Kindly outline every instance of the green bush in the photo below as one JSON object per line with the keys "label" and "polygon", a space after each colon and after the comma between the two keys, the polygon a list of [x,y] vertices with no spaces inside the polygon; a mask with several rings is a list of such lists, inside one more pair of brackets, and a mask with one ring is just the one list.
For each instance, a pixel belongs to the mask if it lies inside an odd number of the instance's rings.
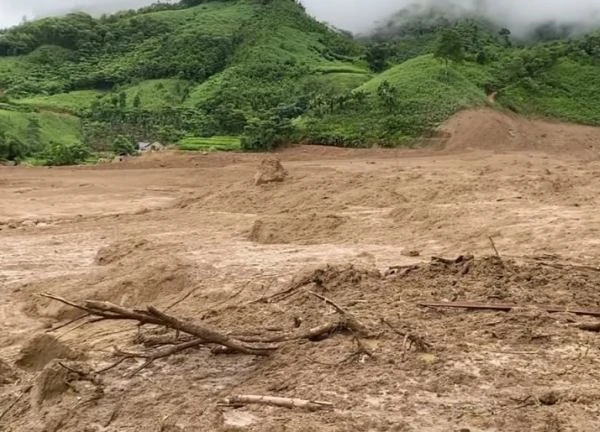
{"label": "green bush", "polygon": [[284,139],[290,135],[293,129],[290,120],[286,118],[282,118],[275,115],[272,115],[266,118],[254,118],[249,120],[244,130],[244,134],[241,139],[241,147],[243,150],[256,151],[267,151],[272,149],[282,143]]}
{"label": "green bush", "polygon": [[48,146],[45,157],[48,165],[57,166],[74,165],[82,163],[90,156],[90,150],[81,143],[64,144],[53,142]]}
{"label": "green bush", "polygon": [[25,145],[17,138],[13,136],[2,133],[0,136],[0,160],[5,160],[18,162],[25,156],[26,152]]}
{"label": "green bush", "polygon": [[118,135],[115,139],[112,144],[112,150],[116,155],[120,155],[122,156],[135,154],[136,150],[133,143],[133,140],[122,135]]}

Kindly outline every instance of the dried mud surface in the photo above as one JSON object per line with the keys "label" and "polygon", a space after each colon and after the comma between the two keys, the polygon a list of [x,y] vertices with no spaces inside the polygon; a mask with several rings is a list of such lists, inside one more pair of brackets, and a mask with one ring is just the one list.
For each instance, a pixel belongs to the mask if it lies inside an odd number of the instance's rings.
{"label": "dried mud surface", "polygon": [[[548,313],[540,305],[600,309],[600,133],[598,129],[528,120],[485,110],[463,112],[443,127],[446,149],[388,150],[351,150],[304,146],[281,150],[276,156],[286,173],[273,182],[255,182],[257,172],[274,163],[261,164],[263,155],[163,153],[91,168],[30,169],[0,168],[0,431],[173,431],[591,431],[600,430],[599,334],[578,329],[574,324],[596,320],[566,312]],[[174,335],[164,329],[116,321],[83,325],[82,313],[39,296],[48,292],[75,300],[96,299],[136,308],[152,305],[178,316],[242,338],[271,337],[310,329],[340,318],[335,309],[307,291],[329,297],[368,326],[371,334],[362,338],[343,330],[322,339],[285,342],[266,359],[243,355],[214,355],[207,346],[191,349],[158,361],[131,377],[143,361],[131,359],[100,375],[93,373],[116,361],[114,347],[131,351],[149,350],[150,340]],[[321,400],[333,403],[333,409],[313,412],[255,405],[238,408],[220,406],[221,399],[239,393]],[[467,301],[519,304],[510,312],[419,307],[427,301]],[[271,295],[288,290],[289,295],[266,301]],[[488,238],[492,237],[501,257],[497,257]]]}

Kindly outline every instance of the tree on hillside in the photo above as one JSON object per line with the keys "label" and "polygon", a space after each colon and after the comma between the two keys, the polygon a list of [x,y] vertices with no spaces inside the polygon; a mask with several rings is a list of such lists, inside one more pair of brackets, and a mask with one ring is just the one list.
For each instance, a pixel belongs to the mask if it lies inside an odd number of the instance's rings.
{"label": "tree on hillside", "polygon": [[377,89],[377,93],[383,105],[389,112],[393,111],[397,104],[398,90],[396,87],[391,85],[389,81],[385,80],[379,85]]}
{"label": "tree on hillside", "polygon": [[455,29],[444,29],[439,38],[434,51],[434,57],[439,59],[444,62],[446,69],[446,75],[447,77],[449,62],[452,61],[458,63],[463,61],[465,57],[465,54],[462,40],[460,35]]}
{"label": "tree on hillside", "polygon": [[18,163],[20,159],[24,156],[24,147],[22,142],[21,142],[15,137],[4,132],[0,132],[0,160],[14,161]]}
{"label": "tree on hillside", "polygon": [[502,28],[499,32],[499,34],[502,38],[504,41],[506,47],[510,47],[512,45],[510,40],[511,32],[508,28]]}
{"label": "tree on hillside", "polygon": [[389,56],[389,51],[385,45],[381,44],[374,44],[368,48],[365,55],[370,69],[374,72],[378,73],[384,71],[387,67],[387,60]]}

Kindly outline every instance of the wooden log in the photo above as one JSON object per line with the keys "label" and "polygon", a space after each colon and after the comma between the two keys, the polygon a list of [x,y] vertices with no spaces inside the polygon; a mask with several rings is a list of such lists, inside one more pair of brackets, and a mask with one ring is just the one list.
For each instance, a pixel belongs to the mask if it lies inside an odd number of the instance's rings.
{"label": "wooden log", "polygon": [[297,408],[313,411],[328,409],[333,409],[333,404],[329,402],[280,397],[253,395],[233,395],[222,400],[221,405],[232,406],[237,406],[251,404],[260,404],[286,408],[290,409]]}

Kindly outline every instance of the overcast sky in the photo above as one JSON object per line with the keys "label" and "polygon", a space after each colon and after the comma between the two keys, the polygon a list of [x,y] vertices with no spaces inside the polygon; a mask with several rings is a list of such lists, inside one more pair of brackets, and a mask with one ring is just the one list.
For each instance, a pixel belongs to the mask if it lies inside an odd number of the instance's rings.
{"label": "overcast sky", "polygon": [[[338,27],[355,31],[365,31],[376,21],[381,20],[410,3],[423,3],[453,1],[469,8],[477,4],[489,4],[488,9],[490,17],[505,21],[511,25],[521,27],[531,23],[551,19],[559,21],[593,21],[600,22],[600,0],[302,0],[308,11],[320,20],[328,22]],[[0,28],[16,24],[25,16],[32,18],[55,13],[61,13],[77,8],[94,12],[102,12],[130,8],[135,8],[152,3],[153,0],[0,0]]]}

